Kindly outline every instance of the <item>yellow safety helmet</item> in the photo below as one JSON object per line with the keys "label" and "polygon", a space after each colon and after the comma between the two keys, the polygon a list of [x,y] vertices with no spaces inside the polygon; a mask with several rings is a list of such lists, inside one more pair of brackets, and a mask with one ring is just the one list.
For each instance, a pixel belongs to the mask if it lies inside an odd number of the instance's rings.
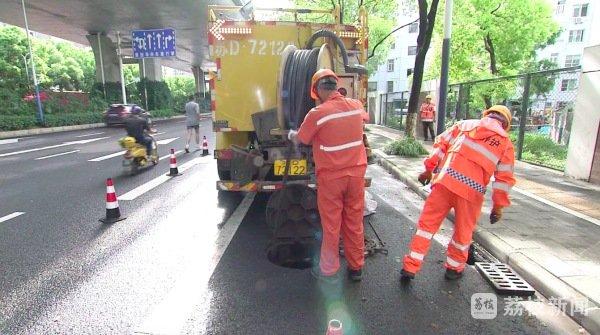
{"label": "yellow safety helmet", "polygon": [[428,95],[424,98],[427,99],[433,99],[432,95]]}
{"label": "yellow safety helmet", "polygon": [[317,93],[317,85],[319,81],[320,80],[326,77],[334,77],[337,82],[339,78],[332,70],[328,69],[321,69],[317,71],[316,71],[312,78],[311,83],[311,92],[310,94],[312,99],[319,99],[319,97]]}
{"label": "yellow safety helmet", "polygon": [[510,111],[506,106],[502,105],[494,105],[488,109],[483,112],[483,117],[487,117],[490,113],[495,112],[501,115],[506,119],[507,123],[507,124],[505,128],[507,130],[511,129],[510,128],[512,117],[512,115]]}

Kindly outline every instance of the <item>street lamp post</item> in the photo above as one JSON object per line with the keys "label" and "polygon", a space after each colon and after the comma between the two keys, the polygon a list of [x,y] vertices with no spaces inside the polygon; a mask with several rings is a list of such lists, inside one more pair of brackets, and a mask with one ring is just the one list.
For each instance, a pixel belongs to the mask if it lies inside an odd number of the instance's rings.
{"label": "street lamp post", "polygon": [[437,133],[440,134],[445,130],[445,118],[447,102],[448,86],[448,81],[449,63],[452,23],[453,0],[446,0],[445,5],[444,35],[442,50],[442,58],[440,82],[439,102],[438,115]]}
{"label": "street lamp post", "polygon": [[25,55],[21,55],[23,59],[26,72],[26,77],[28,88],[29,90],[30,88],[30,86],[29,81],[30,83],[29,71],[27,61],[27,59]]}
{"label": "street lamp post", "polygon": [[32,74],[35,91],[37,107],[38,111],[37,119],[38,123],[43,125],[45,120],[44,119],[44,114],[40,97],[39,87],[37,79],[35,65],[35,61],[33,56],[31,40],[26,11],[25,6],[24,0],[21,0],[27,36],[29,52],[29,55],[32,62],[31,66],[32,70]]}

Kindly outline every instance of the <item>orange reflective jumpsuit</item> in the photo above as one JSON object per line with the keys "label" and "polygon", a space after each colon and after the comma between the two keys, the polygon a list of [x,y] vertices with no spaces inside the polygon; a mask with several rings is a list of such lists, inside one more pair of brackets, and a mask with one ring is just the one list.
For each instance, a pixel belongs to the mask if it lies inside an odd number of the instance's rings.
{"label": "orange reflective jumpsuit", "polygon": [[343,240],[348,267],[353,270],[361,269],[364,263],[364,233],[363,220],[364,198],[364,178],[367,166],[367,160],[363,137],[363,123],[369,119],[360,101],[343,97],[340,93],[334,92],[324,103],[312,109],[305,118],[298,132],[298,138],[303,144],[312,144],[316,168],[318,191],[318,205],[323,231],[323,238],[321,248],[320,264],[321,274],[328,276],[335,274],[339,269],[339,246],[340,230]]}
{"label": "orange reflective jumpsuit", "polygon": [[432,182],[432,191],[425,203],[415,234],[410,244],[409,254],[404,257],[404,269],[415,274],[420,270],[424,258],[428,251],[433,235],[438,231],[441,224],[452,207],[455,211],[455,223],[453,236],[448,246],[445,267],[459,272],[463,270],[468,256],[468,250],[477,221],[480,214],[486,188],[492,175],[494,176],[492,200],[495,206],[505,207],[510,205],[509,192],[515,182],[513,174],[514,160],[514,150],[513,145],[500,122],[488,117],[478,120],[467,120],[459,122],[437,137],[431,156],[425,160],[425,166],[428,171],[439,169]]}

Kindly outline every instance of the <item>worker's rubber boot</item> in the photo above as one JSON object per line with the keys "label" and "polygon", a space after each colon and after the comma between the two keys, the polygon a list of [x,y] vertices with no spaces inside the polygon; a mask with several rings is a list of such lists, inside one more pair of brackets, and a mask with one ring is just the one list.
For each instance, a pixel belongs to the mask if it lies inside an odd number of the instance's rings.
{"label": "worker's rubber boot", "polygon": [[400,281],[404,283],[408,282],[415,278],[415,274],[405,270],[406,269],[402,269],[400,273]]}
{"label": "worker's rubber boot", "polygon": [[446,279],[449,280],[455,280],[460,279],[463,275],[463,271],[460,272],[455,270],[450,269],[446,269],[445,276]]}
{"label": "worker's rubber boot", "polygon": [[360,282],[362,279],[362,269],[354,270],[348,268],[348,278],[354,282]]}

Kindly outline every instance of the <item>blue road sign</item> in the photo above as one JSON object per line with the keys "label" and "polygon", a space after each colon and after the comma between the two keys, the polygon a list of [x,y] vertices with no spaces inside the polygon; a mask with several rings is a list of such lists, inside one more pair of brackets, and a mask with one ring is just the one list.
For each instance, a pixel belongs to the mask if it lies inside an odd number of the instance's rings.
{"label": "blue road sign", "polygon": [[132,36],[133,54],[134,58],[170,57],[176,56],[175,29],[167,29],[137,30],[132,31]]}

